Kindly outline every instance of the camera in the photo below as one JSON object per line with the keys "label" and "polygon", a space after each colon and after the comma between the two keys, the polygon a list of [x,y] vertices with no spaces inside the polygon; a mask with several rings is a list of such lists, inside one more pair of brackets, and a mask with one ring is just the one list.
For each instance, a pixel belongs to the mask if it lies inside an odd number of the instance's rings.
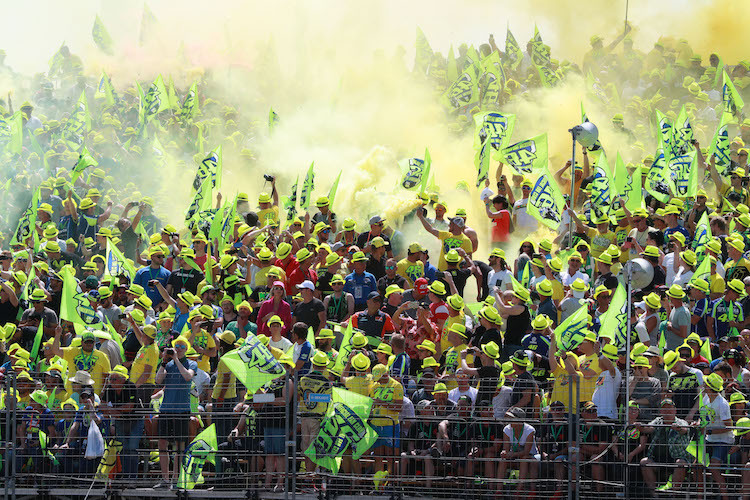
{"label": "camera", "polygon": [[275,176],[268,174],[264,174],[263,176],[266,181],[270,182],[274,182],[275,180]]}
{"label": "camera", "polygon": [[176,351],[172,348],[167,348],[166,350],[165,348],[165,352],[169,357],[174,356],[175,352]]}
{"label": "camera", "polygon": [[425,216],[427,215],[427,209],[424,207],[420,207],[420,209],[418,210],[420,210],[422,215]]}
{"label": "camera", "polygon": [[533,252],[532,257],[536,259],[541,259],[542,255],[539,253],[534,253]]}
{"label": "camera", "polygon": [[634,237],[628,236],[626,239],[627,242],[632,243],[634,241],[633,238]]}

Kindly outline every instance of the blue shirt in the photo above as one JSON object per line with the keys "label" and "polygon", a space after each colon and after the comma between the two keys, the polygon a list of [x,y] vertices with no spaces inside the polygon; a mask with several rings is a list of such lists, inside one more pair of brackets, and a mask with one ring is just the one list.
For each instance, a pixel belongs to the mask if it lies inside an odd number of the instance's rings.
{"label": "blue shirt", "polygon": [[436,278],[437,268],[430,263],[425,261],[424,266],[424,277],[429,281],[427,282],[432,283]]}
{"label": "blue shirt", "polygon": [[183,314],[178,311],[175,317],[173,325],[173,329],[180,334],[187,322],[189,315],[189,311]]}
{"label": "blue shirt", "polygon": [[690,234],[682,225],[678,224],[675,228],[668,228],[664,230],[664,237],[665,241],[669,241],[669,236],[674,233],[678,232],[682,233],[686,240],[686,244],[690,242],[691,238]]}
{"label": "blue shirt", "polygon": [[706,322],[706,317],[708,316],[710,307],[710,299],[706,297],[702,299],[697,300],[691,314],[700,317],[698,322],[692,326],[691,331],[698,334],[703,339],[707,338],[708,334]]}
{"label": "blue shirt", "polygon": [[[160,408],[160,413],[189,413],[191,410],[190,400],[191,380],[185,380],[173,359],[165,365],[166,375],[164,381],[165,386],[163,399]],[[197,373],[197,363],[184,357],[181,361],[182,365],[187,369]]]}
{"label": "blue shirt", "polygon": [[522,338],[521,345],[524,350],[529,350],[544,357],[548,357],[549,352],[550,340],[546,335],[542,335],[533,332],[526,335]]}
{"label": "blue shirt", "polygon": [[360,306],[365,305],[369,294],[373,291],[377,291],[377,282],[373,274],[366,271],[362,274],[358,274],[355,272],[350,273],[345,279],[344,291],[353,295],[355,304]]}
{"label": "blue shirt", "polygon": [[299,377],[309,374],[312,368],[312,364],[311,362],[312,358],[313,348],[310,342],[306,340],[301,346],[299,357],[294,361],[303,361],[303,365],[299,372]]}
{"label": "blue shirt", "polygon": [[163,300],[156,287],[150,286],[147,283],[152,280],[158,280],[165,288],[169,279],[171,272],[162,266],[157,271],[149,266],[137,270],[133,283],[137,284],[143,287],[148,298],[151,299],[154,307]]}

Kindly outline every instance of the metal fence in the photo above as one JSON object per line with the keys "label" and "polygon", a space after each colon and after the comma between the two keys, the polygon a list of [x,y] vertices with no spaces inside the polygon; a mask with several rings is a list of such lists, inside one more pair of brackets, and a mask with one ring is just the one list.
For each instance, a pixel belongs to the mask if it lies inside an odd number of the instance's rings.
{"label": "metal fence", "polygon": [[[700,464],[702,456],[722,453],[699,425],[653,424],[628,417],[626,423],[599,419],[586,413],[572,414],[534,403],[522,419],[493,404],[478,404],[462,398],[456,407],[440,401],[418,406],[413,417],[399,420],[398,434],[379,442],[357,460],[353,460],[351,447],[343,453],[339,473],[316,467],[303,453],[313,438],[318,423],[303,415],[294,398],[281,410],[268,414],[273,399],[263,394],[220,404],[207,398],[200,411],[187,415],[183,427],[167,415],[144,409],[121,417],[87,416],[85,411],[63,411],[55,416],[54,430],[46,420],[14,404],[6,404],[2,412],[2,460],[5,498],[41,495],[74,497],[149,496],[171,497],[187,494],[173,491],[177,477],[172,471],[182,463],[184,446],[210,425],[216,424],[218,449],[212,462],[203,466],[203,481],[191,490],[189,496],[292,498],[296,496],[330,498],[355,494],[385,497],[489,498],[542,495],[553,498],[714,498],[742,498],[750,493],[749,441],[733,437],[740,445],[725,448],[731,453],[727,462]],[[98,423],[106,446],[102,457],[86,458],[89,433],[70,434],[77,422],[79,431],[92,421]],[[3,393],[7,403],[18,390],[17,381],[9,371]],[[569,390],[569,404],[579,398]],[[48,432],[46,444],[37,431]]]}

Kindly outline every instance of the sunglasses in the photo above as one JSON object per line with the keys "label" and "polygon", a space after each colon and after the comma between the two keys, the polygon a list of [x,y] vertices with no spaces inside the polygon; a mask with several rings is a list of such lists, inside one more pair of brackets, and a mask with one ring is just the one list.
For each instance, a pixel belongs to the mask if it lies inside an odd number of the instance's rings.
{"label": "sunglasses", "polygon": [[82,341],[82,344],[87,344],[91,343],[92,344],[96,342],[92,339],[90,339]]}
{"label": "sunglasses", "polygon": [[152,258],[163,258],[166,256],[162,255],[153,255]]}
{"label": "sunglasses", "polygon": [[531,190],[531,188],[527,186],[523,186],[522,189],[523,190]]}
{"label": "sunglasses", "polygon": [[181,344],[177,344],[174,348],[176,349],[183,350],[187,350],[187,346],[184,346],[186,345],[179,343]]}
{"label": "sunglasses", "polygon": [[389,269],[393,270],[391,269],[396,269],[396,266],[385,266],[385,270],[386,268],[387,270]]}

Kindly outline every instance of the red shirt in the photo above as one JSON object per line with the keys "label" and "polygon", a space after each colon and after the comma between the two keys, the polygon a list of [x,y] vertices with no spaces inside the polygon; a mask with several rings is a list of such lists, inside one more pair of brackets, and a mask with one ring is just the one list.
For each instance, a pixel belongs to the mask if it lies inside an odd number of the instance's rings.
{"label": "red shirt", "polygon": [[492,219],[492,242],[506,242],[509,240],[510,220],[510,212],[506,210],[500,210],[501,217]]}
{"label": "red shirt", "polygon": [[309,269],[304,272],[299,267],[295,267],[290,274],[287,274],[286,293],[289,295],[294,295],[297,293],[296,286],[309,279],[314,285],[318,280],[316,271]]}

